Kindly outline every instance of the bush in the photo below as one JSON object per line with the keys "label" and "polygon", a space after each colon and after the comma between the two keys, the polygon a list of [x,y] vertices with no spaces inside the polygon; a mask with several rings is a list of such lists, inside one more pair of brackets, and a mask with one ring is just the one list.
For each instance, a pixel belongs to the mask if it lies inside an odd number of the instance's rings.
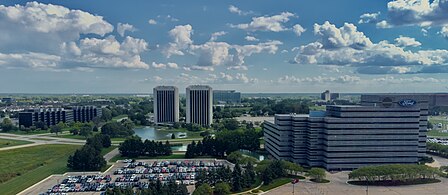
{"label": "bush", "polygon": [[90,145],[86,144],[80,149],[75,151],[74,155],[70,155],[68,159],[67,166],[68,167],[74,170],[79,171],[100,171],[106,164],[106,163],[105,159],[101,156],[100,152]]}

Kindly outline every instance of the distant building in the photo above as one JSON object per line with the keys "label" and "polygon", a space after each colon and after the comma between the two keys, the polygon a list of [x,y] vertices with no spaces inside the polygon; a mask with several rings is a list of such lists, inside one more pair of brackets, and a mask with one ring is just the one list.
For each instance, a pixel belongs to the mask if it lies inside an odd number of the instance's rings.
{"label": "distant building", "polygon": [[213,102],[216,104],[240,104],[241,102],[241,93],[234,90],[213,90]]}
{"label": "distant building", "polygon": [[73,112],[72,110],[68,110],[61,108],[47,108],[43,109],[32,109],[24,111],[19,113],[19,126],[29,127],[34,126],[35,126],[37,122],[41,121],[42,122],[48,126],[52,126],[57,124],[61,122],[67,123],[75,121],[73,119]]}
{"label": "distant building", "polygon": [[321,94],[321,100],[328,101],[332,100],[331,99],[330,91],[328,90],[327,90],[322,93]]}
{"label": "distant building", "polygon": [[424,156],[426,135],[421,129],[426,123],[427,111],[424,107],[428,103],[423,100],[414,100],[409,97],[397,97],[392,100],[388,99],[375,103],[378,96],[364,96],[362,106],[342,106],[328,105],[325,111],[313,111],[309,115],[281,114],[275,115],[275,122],[264,121],[264,130],[265,148],[274,158],[286,160],[308,166],[319,166],[331,170],[349,170],[369,165],[394,164],[414,164],[418,162],[419,158]]}
{"label": "distant building", "polygon": [[30,127],[35,125],[39,121],[43,122],[48,126],[52,126],[57,124],[60,122],[68,123],[71,122],[88,122],[92,121],[96,117],[101,117],[102,113],[101,109],[94,106],[80,106],[78,107],[74,107],[70,109],[58,108],[42,108],[32,109],[26,110],[22,112],[19,112],[19,126]]}
{"label": "distant building", "polygon": [[95,117],[101,117],[102,115],[102,109],[94,106],[77,106],[79,107],[74,107],[72,108],[73,114],[73,118],[74,122],[88,122],[92,121]]}
{"label": "distant building", "polygon": [[339,99],[339,95],[340,97],[339,93],[332,93],[328,90],[327,90],[322,93],[321,94],[321,100],[323,100],[327,102],[331,100],[334,100]]}
{"label": "distant building", "polygon": [[0,102],[5,103],[11,103],[15,102],[15,99],[14,98],[6,97],[5,98],[1,98],[1,101]]}
{"label": "distant building", "polygon": [[208,86],[202,85],[193,85],[186,88],[186,123],[192,123],[201,125],[206,126],[211,126],[213,119],[213,110],[212,106],[213,102],[213,95],[212,88]]}
{"label": "distant building", "polygon": [[172,123],[179,122],[179,97],[178,88],[173,86],[159,86],[153,89],[154,105],[154,123],[159,124],[168,124]]}

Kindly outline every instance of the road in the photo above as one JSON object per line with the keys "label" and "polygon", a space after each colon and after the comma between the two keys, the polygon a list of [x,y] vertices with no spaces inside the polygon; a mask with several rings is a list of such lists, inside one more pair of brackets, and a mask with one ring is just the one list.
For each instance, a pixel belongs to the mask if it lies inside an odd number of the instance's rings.
{"label": "road", "polygon": [[0,133],[0,138],[6,139],[17,140],[33,142],[31,144],[27,144],[15,146],[0,148],[0,151],[13,149],[27,147],[45,144],[66,144],[79,145],[83,145],[85,144],[85,140],[70,139],[68,138],[55,137],[47,136],[50,134],[45,134],[25,135],[21,135],[5,133]]}

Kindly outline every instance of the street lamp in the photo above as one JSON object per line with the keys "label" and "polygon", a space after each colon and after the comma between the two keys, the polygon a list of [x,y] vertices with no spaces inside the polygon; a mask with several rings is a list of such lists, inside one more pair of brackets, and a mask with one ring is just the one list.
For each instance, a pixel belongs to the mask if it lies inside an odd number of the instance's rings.
{"label": "street lamp", "polygon": [[294,190],[295,184],[299,182],[299,179],[292,179],[291,184],[292,182],[293,190],[292,192],[293,194],[294,195],[295,191]]}

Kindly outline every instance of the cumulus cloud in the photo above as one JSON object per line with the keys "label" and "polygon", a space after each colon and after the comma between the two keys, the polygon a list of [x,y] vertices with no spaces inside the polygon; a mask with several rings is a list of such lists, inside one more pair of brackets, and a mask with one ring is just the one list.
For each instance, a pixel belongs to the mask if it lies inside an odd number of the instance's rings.
{"label": "cumulus cloud", "polygon": [[416,51],[406,50],[405,47],[413,46],[418,46],[421,44],[410,37],[401,37],[396,40],[396,44],[392,44],[386,41],[381,41],[375,44],[367,37],[362,32],[358,31],[355,25],[346,23],[340,28],[326,21],[323,25],[314,24],[314,33],[319,38],[318,41],[301,46],[298,50],[299,51],[295,58],[292,62],[300,64],[314,64],[329,65],[354,66],[359,68],[358,72],[367,73],[370,71],[375,74],[384,73],[400,73],[407,72],[402,69],[384,68],[388,66],[394,67],[413,66],[420,68],[431,65],[442,65],[448,62],[448,50],[422,50]]}
{"label": "cumulus cloud", "polygon": [[235,13],[239,15],[244,15],[242,16],[252,14],[254,13],[251,11],[243,11],[241,10],[237,7],[233,5],[230,5],[228,9],[231,13]]}
{"label": "cumulus cloud", "polygon": [[233,28],[236,28],[245,30],[250,31],[265,31],[278,32],[287,30],[287,28],[283,26],[283,24],[289,21],[291,17],[292,17],[296,16],[292,13],[288,12],[282,12],[281,14],[277,15],[269,16],[253,17],[251,22],[249,23],[233,25],[233,24],[229,25]]}
{"label": "cumulus cloud", "polygon": [[151,66],[157,69],[164,69],[169,68],[174,69],[178,69],[179,67],[177,63],[169,62],[165,64],[163,63],[159,63],[153,62]]}
{"label": "cumulus cloud", "polygon": [[372,80],[375,82],[393,84],[413,83],[446,83],[448,80],[444,79],[439,79],[428,77],[422,78],[424,77],[415,77],[417,76],[405,78],[400,77],[386,76],[387,77],[376,78]]}
{"label": "cumulus cloud", "polygon": [[407,37],[403,36],[399,36],[401,37],[395,39],[395,45],[399,46],[400,47],[416,47],[421,46],[421,43],[415,40],[415,38]]}
{"label": "cumulus cloud", "polygon": [[127,23],[123,24],[122,23],[118,23],[117,26],[117,31],[120,36],[124,37],[126,31],[132,32],[136,31],[136,28],[134,26]]}
{"label": "cumulus cloud", "polygon": [[187,49],[193,42],[191,38],[191,36],[193,32],[192,26],[188,24],[186,25],[180,25],[176,26],[171,30],[169,31],[169,35],[172,40],[172,42],[170,42],[168,46],[163,52],[165,56],[169,58],[173,55],[184,55],[184,54],[183,50]]}
{"label": "cumulus cloud", "polygon": [[245,40],[250,41],[258,41],[260,40],[255,37],[251,36],[247,36],[246,35]]}
{"label": "cumulus cloud", "polygon": [[439,33],[444,37],[448,39],[448,25],[446,26],[445,26],[441,29]]}
{"label": "cumulus cloud", "polygon": [[[140,59],[140,54],[147,50],[147,43],[143,40],[130,37],[126,37],[122,42],[117,41],[113,36],[104,37],[109,33],[113,32],[114,27],[100,16],[94,15],[84,11],[69,9],[63,6],[33,2],[29,2],[24,5],[6,6],[0,4],[0,26],[6,26],[9,28],[0,28],[0,45],[1,65],[9,67],[19,67],[28,63],[27,67],[38,69],[50,69],[56,71],[71,70],[94,70],[91,68],[148,68],[149,66]],[[120,35],[124,35],[126,31],[135,29],[130,24],[118,24],[117,31]],[[89,38],[92,35],[97,38]],[[7,53],[11,51],[15,51],[15,53]]]}
{"label": "cumulus cloud", "polygon": [[378,13],[367,13],[363,14],[360,16],[360,20],[357,22],[360,24],[372,23],[376,23],[378,22],[378,18],[380,14],[380,12],[376,12]]}
{"label": "cumulus cloud", "polygon": [[388,22],[394,25],[419,25],[423,26],[448,24],[448,1],[444,0],[436,0],[432,1],[426,0],[395,0],[387,3],[387,10]]}
{"label": "cumulus cloud", "polygon": [[216,41],[218,38],[219,37],[227,34],[228,33],[224,31],[220,31],[218,32],[212,33],[210,40],[211,41]]}
{"label": "cumulus cloud", "polygon": [[320,83],[342,83],[340,84],[349,83],[355,83],[360,81],[361,80],[359,76],[344,75],[337,77],[320,76],[310,77],[301,77],[291,76],[285,75],[285,76],[278,78],[277,82],[282,84],[303,83],[309,83],[313,84]]}
{"label": "cumulus cloud", "polygon": [[72,42],[67,43],[62,45],[62,49],[64,50],[71,61],[84,64],[88,67],[109,68],[107,67],[120,68],[141,68],[145,69],[149,68],[149,65],[142,61],[140,57],[141,53],[147,50],[148,45],[145,40],[127,36],[121,43],[116,40],[114,36],[109,36],[104,39],[92,38],[87,38],[81,39],[79,45]]}
{"label": "cumulus cloud", "polygon": [[307,30],[303,28],[300,24],[297,24],[293,26],[293,32],[298,36],[300,36],[303,35],[301,34]]}
{"label": "cumulus cloud", "polygon": [[149,19],[148,22],[148,24],[153,25],[157,24],[157,21],[153,19]]}

